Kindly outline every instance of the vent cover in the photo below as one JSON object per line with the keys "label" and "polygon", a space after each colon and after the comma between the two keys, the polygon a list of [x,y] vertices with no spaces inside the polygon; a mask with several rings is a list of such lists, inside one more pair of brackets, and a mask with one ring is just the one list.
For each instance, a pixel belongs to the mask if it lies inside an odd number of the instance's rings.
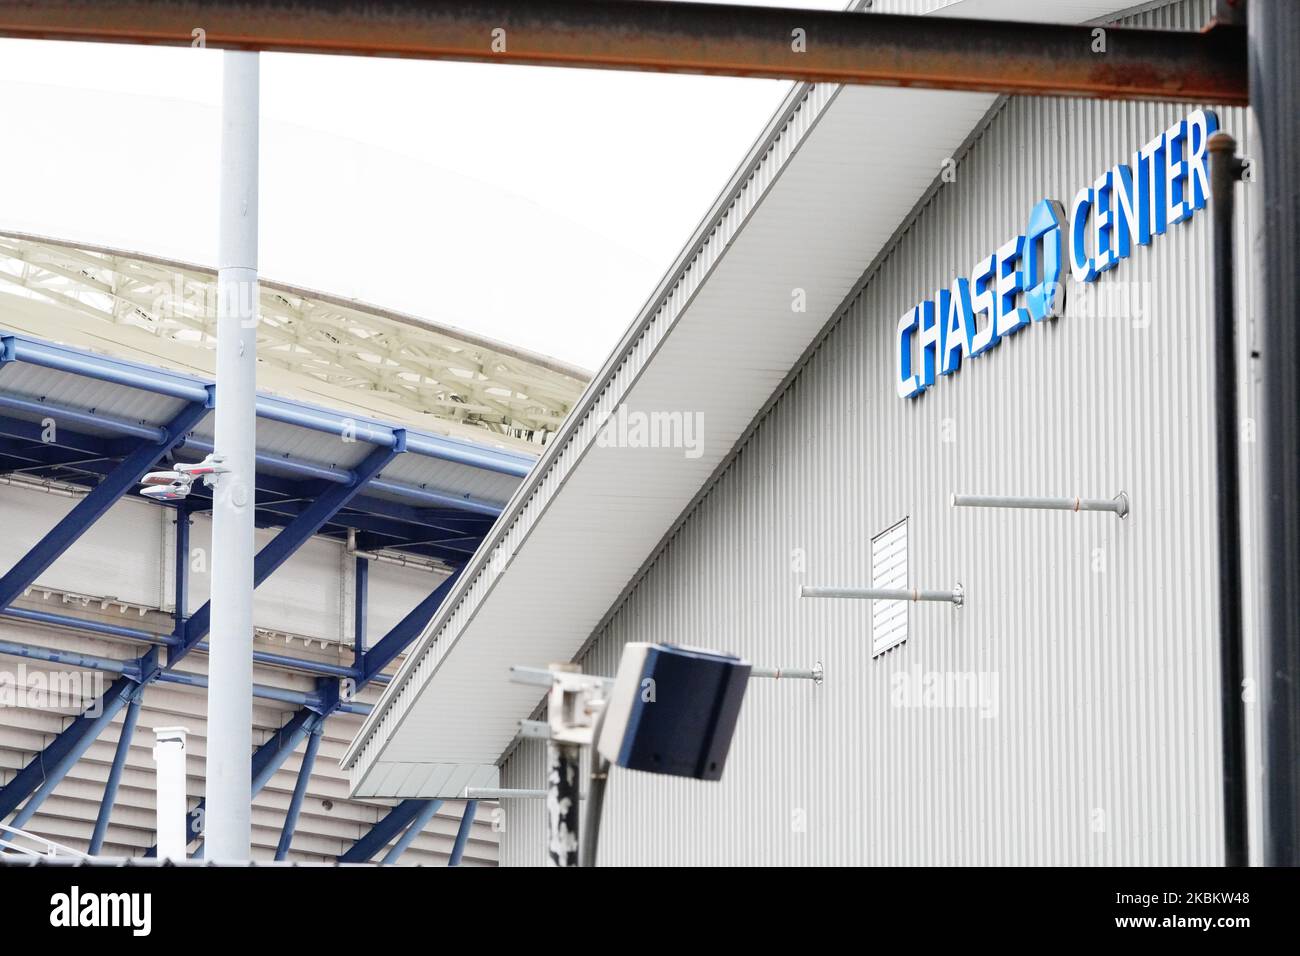
{"label": "vent cover", "polygon": [[[872,539],[872,588],[906,588],[908,584],[908,523],[906,518]],[[906,640],[908,635],[909,610],[907,601],[885,601],[877,600],[873,603],[872,630],[874,657]]]}

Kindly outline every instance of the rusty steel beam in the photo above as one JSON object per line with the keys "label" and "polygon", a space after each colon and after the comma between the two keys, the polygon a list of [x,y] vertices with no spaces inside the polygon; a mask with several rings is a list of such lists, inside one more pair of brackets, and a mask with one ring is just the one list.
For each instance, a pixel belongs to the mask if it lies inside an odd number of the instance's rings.
{"label": "rusty steel beam", "polygon": [[1246,31],[1240,26],[1216,26],[1198,33],[1108,27],[1101,42],[1091,27],[641,0],[563,0],[424,2],[413,0],[273,0],[264,4],[223,0],[0,0],[0,36],[297,52],[310,52],[740,76],[1018,94],[1055,95],[1242,105],[1247,102]]}

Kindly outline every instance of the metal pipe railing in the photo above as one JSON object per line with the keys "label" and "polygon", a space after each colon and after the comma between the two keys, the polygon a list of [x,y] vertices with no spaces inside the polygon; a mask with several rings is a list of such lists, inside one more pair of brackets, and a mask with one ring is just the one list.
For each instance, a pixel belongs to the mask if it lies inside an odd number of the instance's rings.
{"label": "metal pipe railing", "polygon": [[1057,510],[1079,512],[1111,512],[1122,518],[1129,514],[1130,506],[1128,495],[1121,491],[1114,499],[1092,499],[1077,497],[990,496],[955,494],[951,495],[951,506],[956,507],[982,507],[1033,510]]}
{"label": "metal pipe railing", "polygon": [[[180,643],[176,636],[49,612],[10,607],[0,611],[0,615],[39,624],[71,629],[153,645],[171,647]],[[323,676],[344,678],[357,677],[359,673],[353,666],[310,660],[263,651],[254,651],[252,656],[255,663],[286,669],[301,671]],[[205,653],[210,649],[207,641],[197,643],[194,650]]]}
{"label": "metal pipe railing", "polygon": [[547,795],[547,789],[513,789],[491,788],[466,788],[462,794],[462,798],[469,800],[489,800],[494,801],[514,799],[545,799]]}
{"label": "metal pipe railing", "polygon": [[752,667],[750,673],[750,678],[764,678],[776,680],[792,679],[811,680],[818,684],[823,683],[824,673],[821,662],[817,662],[812,669],[780,668]]}
{"label": "metal pipe railing", "polygon": [[936,590],[905,588],[863,588],[803,586],[800,590],[800,598],[837,598],[871,600],[897,600],[913,602],[943,602],[961,606],[964,602],[964,590],[961,584],[957,584],[950,590]]}
{"label": "metal pipe railing", "polygon": [[6,640],[0,642],[0,654],[48,663],[98,670],[110,673],[123,674],[138,679],[140,675],[140,668],[136,659],[120,660],[106,657],[18,643]]}

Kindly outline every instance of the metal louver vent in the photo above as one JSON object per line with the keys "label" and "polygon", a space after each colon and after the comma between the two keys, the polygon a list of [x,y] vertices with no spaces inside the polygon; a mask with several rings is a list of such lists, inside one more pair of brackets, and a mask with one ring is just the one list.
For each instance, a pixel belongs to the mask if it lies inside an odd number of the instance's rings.
{"label": "metal louver vent", "polygon": [[[908,584],[908,555],[907,518],[872,539],[872,588],[906,588]],[[907,640],[909,610],[907,601],[877,601],[873,602],[872,623],[873,657]]]}

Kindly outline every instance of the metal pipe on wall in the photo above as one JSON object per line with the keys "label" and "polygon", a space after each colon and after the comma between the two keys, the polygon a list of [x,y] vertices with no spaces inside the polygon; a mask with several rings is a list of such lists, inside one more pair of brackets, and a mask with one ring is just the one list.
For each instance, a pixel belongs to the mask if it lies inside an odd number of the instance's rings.
{"label": "metal pipe on wall", "polygon": [[953,494],[950,499],[952,507],[979,507],[1036,510],[1060,510],[1076,512],[1111,512],[1122,518],[1129,514],[1129,500],[1126,492],[1121,492],[1114,499],[1090,499],[1079,497],[992,496]]}
{"label": "metal pipe on wall", "polygon": [[897,600],[915,602],[934,602],[951,603],[960,607],[964,602],[964,589],[959,583],[950,590],[917,589],[911,588],[862,588],[802,586],[800,590],[800,598],[831,598],[873,600]]}
{"label": "metal pipe on wall", "polygon": [[1220,675],[1225,866],[1246,866],[1249,862],[1247,815],[1245,715],[1243,696],[1243,619],[1239,455],[1238,380],[1236,358],[1235,268],[1235,191],[1242,169],[1233,137],[1220,131],[1212,136],[1208,145],[1211,161],[1214,290],[1213,299],[1213,347],[1215,366],[1216,465],[1218,488],[1216,499],[1220,565],[1219,584]]}

